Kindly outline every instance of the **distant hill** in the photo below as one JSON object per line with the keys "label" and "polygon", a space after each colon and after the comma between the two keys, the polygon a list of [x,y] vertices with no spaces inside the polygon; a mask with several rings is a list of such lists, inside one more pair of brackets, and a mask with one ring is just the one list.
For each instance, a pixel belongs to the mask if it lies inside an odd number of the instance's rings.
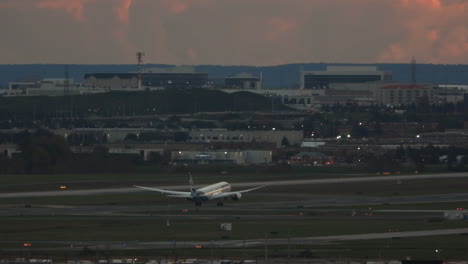
{"label": "distant hill", "polygon": [[[220,79],[243,72],[248,72],[258,76],[263,73],[264,87],[271,88],[290,88],[299,86],[299,70],[302,65],[305,70],[325,70],[327,65],[341,65],[345,66],[354,65],[377,65],[380,70],[391,71],[395,80],[401,82],[409,82],[411,78],[410,69],[410,64],[337,64],[315,63],[307,63],[303,64],[289,64],[285,65],[257,67],[253,66],[233,66],[205,65],[195,66],[196,71],[203,72],[208,72],[210,79]],[[43,78],[63,78],[65,75],[65,69],[64,65],[58,64],[35,64],[19,65],[0,65],[0,87],[6,88],[9,81],[26,81],[35,80]],[[448,65],[426,64],[417,64],[416,71],[416,76],[417,82],[425,83],[446,84],[461,84],[468,85],[468,65]],[[128,64],[130,65],[68,65],[69,77],[79,82],[83,81],[84,74],[89,73],[102,73],[113,72],[120,73],[136,71],[137,66]],[[171,65],[148,64],[144,67],[174,67]]]}

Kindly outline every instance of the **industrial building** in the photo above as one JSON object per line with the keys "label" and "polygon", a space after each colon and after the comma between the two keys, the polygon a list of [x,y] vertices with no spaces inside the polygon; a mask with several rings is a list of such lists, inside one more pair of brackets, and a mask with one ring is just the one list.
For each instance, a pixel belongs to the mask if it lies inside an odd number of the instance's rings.
{"label": "industrial building", "polygon": [[[200,88],[205,86],[208,81],[208,73],[195,72],[193,67],[182,66],[184,67],[158,68],[153,68],[145,69],[141,75],[141,86],[143,89],[150,88]],[[133,89],[138,90],[139,86],[138,75],[140,74],[136,73],[95,73],[85,74],[85,82],[88,86],[105,88],[112,90],[124,90]]]}
{"label": "industrial building", "polygon": [[425,100],[430,104],[435,103],[434,90],[434,86],[430,85],[420,84],[393,84],[391,85],[387,85],[381,88],[380,91],[378,101],[380,104],[389,105],[400,105],[411,104],[421,102]]}
{"label": "industrial building", "polygon": [[376,66],[327,66],[326,71],[301,71],[301,89],[310,89],[317,90],[330,88],[330,84],[342,84],[363,83],[381,81],[388,81],[392,80],[392,76],[391,72],[383,71],[379,71]]}
{"label": "industrial building", "polygon": [[240,165],[263,164],[269,164],[272,160],[272,151],[262,150],[248,150],[238,151],[227,150],[223,151],[211,151],[207,152],[193,151],[171,151],[171,161],[173,165],[184,164],[233,164]]}
{"label": "industrial building", "polygon": [[435,88],[434,93],[435,99],[435,103],[441,104],[446,103],[459,103],[464,101],[464,96],[468,91],[468,85],[439,85]]}
{"label": "industrial building", "polygon": [[285,137],[290,145],[300,145],[303,139],[303,131],[285,131],[281,130],[273,131],[261,131],[257,130],[253,131],[231,131],[223,129],[201,129],[199,130],[193,130],[189,132],[189,142],[194,143],[206,143],[229,142],[268,142],[276,144],[277,147],[280,147],[282,142]]}
{"label": "industrial building", "polygon": [[233,76],[224,78],[224,83],[226,88],[235,89],[262,89],[262,78],[260,77],[256,77],[251,74],[247,73],[240,73],[240,74]]}
{"label": "industrial building", "polygon": [[13,82],[9,83],[9,90],[2,90],[2,95],[9,96],[53,96],[76,95],[85,94],[106,92],[106,90],[98,88],[86,86],[80,83],[76,83],[73,79],[59,78],[47,78],[42,80],[33,82]]}
{"label": "industrial building", "polygon": [[84,78],[86,84],[92,87],[101,88],[109,90],[133,89],[138,88],[138,82],[137,73],[91,73],[89,74],[85,74]]}
{"label": "industrial building", "polygon": [[[392,73],[385,71],[379,71],[376,66],[328,66],[326,71],[301,71],[301,84],[299,89],[247,89],[245,85],[240,87],[233,85],[222,91],[230,93],[245,90],[272,98],[272,111],[274,111],[274,103],[278,102],[300,110],[309,110],[321,105],[334,104],[357,103],[363,105],[373,104],[377,103],[380,89],[392,83]],[[235,83],[230,77],[229,82]],[[226,85],[228,82],[226,78]]]}

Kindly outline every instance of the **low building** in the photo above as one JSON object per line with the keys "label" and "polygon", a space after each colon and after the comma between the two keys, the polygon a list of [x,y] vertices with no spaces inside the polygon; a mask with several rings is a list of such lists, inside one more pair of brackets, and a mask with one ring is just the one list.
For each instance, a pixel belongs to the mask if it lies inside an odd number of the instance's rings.
{"label": "low building", "polygon": [[[151,159],[151,155],[157,153],[161,156],[165,155],[164,154],[164,149],[157,146],[148,145],[142,144],[133,144],[119,145],[107,144],[102,146],[107,147],[109,155],[128,156],[132,156],[137,157],[143,161],[147,161]],[[90,146],[71,146],[70,148],[73,153],[80,154],[89,154],[93,152],[95,147],[94,145]]]}
{"label": "low building", "polygon": [[318,165],[327,165],[331,164],[331,160],[326,154],[319,152],[300,152],[290,158],[290,163],[293,164],[300,164],[305,165],[303,164]]}
{"label": "low building", "polygon": [[224,80],[225,87],[231,89],[252,89],[257,90],[262,89],[262,81],[261,77],[257,77],[252,75],[253,74],[245,73],[241,73],[235,76],[227,77]]}
{"label": "low building", "polygon": [[241,151],[223,150],[216,151],[171,151],[171,160],[173,165],[188,164],[228,164],[243,165],[266,164],[272,162],[272,151],[264,150],[245,150]]}
{"label": "low building", "polygon": [[[272,112],[274,112],[277,106],[276,105],[281,103],[289,106],[290,107],[302,110],[308,110],[316,106],[317,102],[315,98],[325,94],[325,90],[311,90],[289,89],[274,89],[269,90],[265,89],[250,89],[246,91],[262,95],[271,99],[272,101]],[[220,89],[224,92],[229,93],[233,93],[238,92],[243,90],[241,89]]]}
{"label": "low building", "polygon": [[284,139],[286,138],[290,146],[291,145],[300,145],[303,140],[303,132],[301,131],[280,130],[274,131],[263,131],[259,130],[251,131],[231,131],[223,129],[202,129],[198,130],[193,130],[189,132],[189,142],[194,143],[205,143],[228,142],[268,142],[275,143],[277,147],[281,147]]}
{"label": "low building", "polygon": [[364,83],[382,81],[388,81],[392,80],[392,76],[391,72],[383,71],[379,71],[376,66],[327,66],[326,71],[301,71],[301,89],[306,89],[321,90],[330,88],[331,85],[338,84]]}
{"label": "low building", "polygon": [[76,83],[73,79],[55,78],[47,78],[42,80],[34,82],[13,82],[9,83],[9,89],[2,92],[2,94],[6,96],[56,96],[75,95],[108,92],[104,89],[97,89],[92,87],[86,86],[81,83]]}
{"label": "low building", "polygon": [[133,89],[138,89],[138,80],[137,73],[90,73],[84,75],[85,84],[92,87],[106,89],[110,90]]}
{"label": "low building", "polygon": [[[205,86],[208,81],[208,73],[196,72],[193,67],[181,66],[183,67],[155,68],[151,68],[145,69],[141,76],[143,89],[160,88],[200,88]],[[85,83],[90,86],[95,87],[104,88],[112,90],[138,90],[138,72],[133,72],[131,73],[93,73],[85,74]]]}
{"label": "low building", "polygon": [[468,89],[468,85],[462,86],[464,85],[455,86],[457,85],[438,85],[435,90],[434,94],[435,100],[434,98],[435,103],[439,104],[452,103],[459,103],[464,101],[464,96],[466,92],[467,94]]}
{"label": "low building", "polygon": [[434,90],[434,86],[429,84],[393,84],[391,85],[387,85],[381,88],[377,100],[380,104],[387,105],[400,105],[413,104],[420,103],[425,101],[429,104],[435,103]]}

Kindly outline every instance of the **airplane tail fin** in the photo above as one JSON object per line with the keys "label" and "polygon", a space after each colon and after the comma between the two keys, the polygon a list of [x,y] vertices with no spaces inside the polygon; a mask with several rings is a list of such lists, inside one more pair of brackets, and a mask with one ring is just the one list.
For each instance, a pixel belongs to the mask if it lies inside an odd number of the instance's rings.
{"label": "airplane tail fin", "polygon": [[189,176],[189,180],[190,188],[192,196],[195,196],[195,192],[196,190],[194,182],[192,176],[191,172],[190,171],[188,172]]}

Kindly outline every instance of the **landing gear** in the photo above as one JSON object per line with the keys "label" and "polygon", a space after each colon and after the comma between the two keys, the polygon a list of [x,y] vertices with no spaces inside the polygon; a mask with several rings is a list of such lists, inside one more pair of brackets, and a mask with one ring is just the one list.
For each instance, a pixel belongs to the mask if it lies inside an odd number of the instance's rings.
{"label": "landing gear", "polygon": [[223,202],[219,202],[218,201],[217,206],[223,206],[224,205]]}
{"label": "landing gear", "polygon": [[195,202],[195,206],[200,207],[201,206],[201,202]]}

